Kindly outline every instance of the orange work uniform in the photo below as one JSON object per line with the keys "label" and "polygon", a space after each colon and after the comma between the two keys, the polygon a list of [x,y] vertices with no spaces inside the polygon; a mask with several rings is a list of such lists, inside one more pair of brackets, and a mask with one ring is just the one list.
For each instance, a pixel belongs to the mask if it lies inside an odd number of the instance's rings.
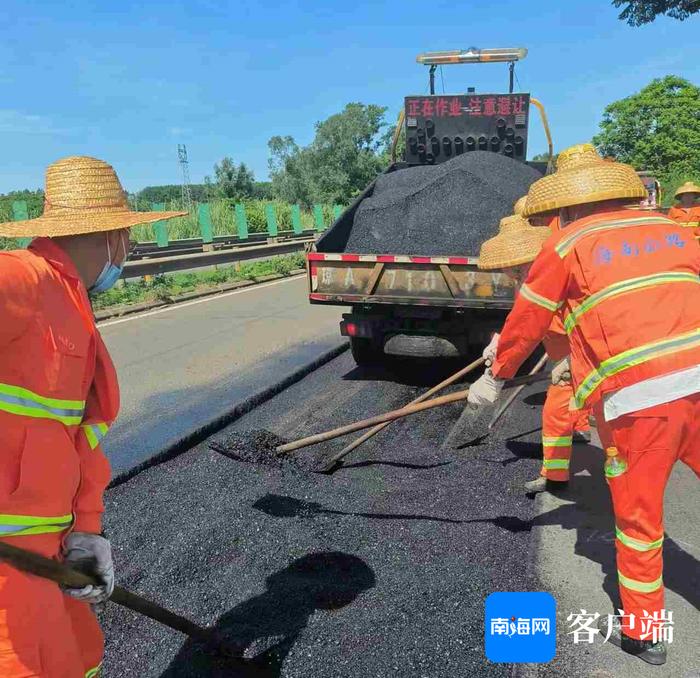
{"label": "orange work uniform", "polygon": [[689,228],[694,228],[694,236],[700,236],[700,204],[689,207],[691,208],[684,208],[679,205],[671,207],[668,213],[668,216],[682,226]]}
{"label": "orange work uniform", "polygon": [[[700,245],[687,231],[665,216],[653,212],[621,210],[580,219],[545,242],[505,324],[492,370],[497,377],[510,378],[543,337],[555,312],[563,313],[565,330],[569,336],[575,401],[578,407],[595,406],[597,421],[604,421],[604,397],[642,382],[700,366]],[[663,534],[663,495],[672,465],[680,458],[700,476],[700,396],[696,393],[623,415],[604,423],[605,437],[610,438],[627,464],[626,472],[608,479],[615,513],[618,578],[623,610],[638,619],[646,613],[659,614],[663,608],[662,550]],[[622,628],[627,636],[641,638],[641,623],[632,628],[625,619]]]}
{"label": "orange work uniform", "polygon": [[[65,253],[49,239],[35,239],[27,251],[0,252],[0,426],[3,442],[0,452],[0,538],[12,544],[60,560],[63,539],[71,530],[99,534],[102,528],[103,494],[110,477],[109,465],[99,443],[118,413],[119,397],[116,373],[96,327],[87,294],[75,267]],[[0,675],[6,677],[77,678],[98,676],[103,652],[103,636],[90,606],[64,595],[57,585],[0,563]]]}
{"label": "orange work uniform", "polygon": [[[569,480],[569,471],[574,431],[585,431],[589,429],[588,416],[586,410],[571,410],[570,406],[573,395],[572,383],[549,384],[542,413],[542,432],[543,464],[540,474],[550,480],[564,482]],[[544,345],[549,358],[556,362],[569,355],[569,342],[560,317],[555,315],[549,329],[543,340]]]}

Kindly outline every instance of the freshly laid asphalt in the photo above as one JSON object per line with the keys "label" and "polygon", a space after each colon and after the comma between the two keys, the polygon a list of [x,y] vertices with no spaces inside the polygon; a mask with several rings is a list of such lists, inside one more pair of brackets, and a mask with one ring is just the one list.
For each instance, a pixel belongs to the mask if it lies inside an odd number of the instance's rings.
{"label": "freshly laid asphalt", "polygon": [[[102,616],[107,641],[106,674],[122,676],[194,676],[375,677],[507,676],[511,667],[486,662],[483,646],[483,603],[491,591],[526,590],[527,561],[533,505],[520,488],[538,469],[539,408],[518,400],[498,433],[479,442],[485,421],[476,422],[453,438],[463,449],[441,449],[441,444],[463,410],[459,403],[397,421],[363,446],[331,477],[310,473],[307,469],[349,441],[344,439],[294,453],[304,458],[300,464],[261,465],[235,460],[211,449],[206,442],[168,462],[142,472],[106,493],[106,528],[113,541],[119,583],[205,625],[214,625],[247,660],[241,667],[150,621],[110,604]],[[415,364],[397,376],[358,370],[346,352],[211,438],[226,446],[232,433],[267,430],[283,439],[292,439],[401,406],[456,367],[447,365],[441,375]]]}
{"label": "freshly laid asphalt", "polygon": [[122,407],[119,418],[103,443],[115,474],[131,469],[199,426],[232,409],[239,402],[282,378],[341,342],[338,326],[343,307],[310,306],[306,297],[304,276],[268,283],[157,310],[100,323],[100,330],[115,363],[120,381]]}

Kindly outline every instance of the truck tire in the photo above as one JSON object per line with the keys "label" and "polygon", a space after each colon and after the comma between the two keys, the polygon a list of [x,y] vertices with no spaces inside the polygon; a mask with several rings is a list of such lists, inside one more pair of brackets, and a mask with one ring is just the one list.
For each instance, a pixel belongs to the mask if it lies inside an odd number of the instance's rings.
{"label": "truck tire", "polygon": [[382,362],[384,354],[382,349],[371,339],[366,338],[350,337],[351,352],[353,357],[358,366],[371,366],[376,365]]}

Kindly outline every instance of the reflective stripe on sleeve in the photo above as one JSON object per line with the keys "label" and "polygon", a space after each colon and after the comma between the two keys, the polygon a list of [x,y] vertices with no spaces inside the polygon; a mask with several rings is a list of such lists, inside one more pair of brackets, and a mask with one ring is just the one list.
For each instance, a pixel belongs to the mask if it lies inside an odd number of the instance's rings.
{"label": "reflective stripe on sleeve", "polygon": [[72,524],[73,518],[72,514],[52,517],[5,514],[0,514],[0,536],[4,537],[23,536],[33,534],[41,534],[59,532],[65,530]]}
{"label": "reflective stripe on sleeve", "polygon": [[573,436],[549,437],[542,436],[542,445],[549,447],[567,447],[573,444]]}
{"label": "reflective stripe on sleeve", "polygon": [[561,305],[561,303],[550,300],[536,293],[524,283],[520,289],[520,294],[527,300],[552,312],[556,312]]}
{"label": "reflective stripe on sleeve", "polygon": [[94,450],[105,436],[109,429],[109,426],[105,423],[100,423],[96,424],[86,424],[81,427],[88,441],[90,448]]}
{"label": "reflective stripe on sleeve", "polygon": [[93,668],[88,670],[85,674],[85,678],[97,678],[101,675],[102,663],[99,664],[99,665]]}
{"label": "reflective stripe on sleeve", "polygon": [[605,300],[630,292],[670,283],[687,283],[700,284],[700,276],[692,273],[672,272],[665,272],[652,275],[627,279],[609,286],[587,298],[564,319],[564,325],[567,335],[571,333],[581,316]]}
{"label": "reflective stripe on sleeve", "polygon": [[693,331],[640,346],[611,357],[604,361],[584,378],[576,391],[574,398],[577,409],[582,409],[586,401],[599,386],[608,378],[625,370],[671,353],[700,347],[700,328]]}
{"label": "reflective stripe on sleeve", "polygon": [[568,470],[570,465],[569,460],[565,459],[543,459],[543,466],[545,470]]}
{"label": "reflective stripe on sleeve", "polygon": [[663,577],[661,576],[657,579],[651,582],[644,582],[626,577],[618,570],[618,575],[619,583],[627,589],[642,593],[651,593],[657,590],[663,586]]}
{"label": "reflective stripe on sleeve", "polygon": [[645,552],[661,548],[664,540],[663,535],[661,538],[651,542],[647,542],[633,538],[625,534],[620,528],[616,526],[616,536],[618,540],[626,546],[640,552]]}
{"label": "reflective stripe on sleeve", "polygon": [[555,250],[561,259],[567,256],[579,241],[587,236],[598,232],[612,229],[629,228],[641,226],[663,225],[677,227],[678,223],[668,218],[660,217],[636,217],[632,218],[599,223],[595,223],[563,239],[556,245]]}
{"label": "reflective stripe on sleeve", "polygon": [[68,426],[81,424],[84,412],[85,401],[76,401],[50,398],[42,396],[22,387],[0,383],[0,410],[12,414],[34,418],[51,419],[62,423]]}

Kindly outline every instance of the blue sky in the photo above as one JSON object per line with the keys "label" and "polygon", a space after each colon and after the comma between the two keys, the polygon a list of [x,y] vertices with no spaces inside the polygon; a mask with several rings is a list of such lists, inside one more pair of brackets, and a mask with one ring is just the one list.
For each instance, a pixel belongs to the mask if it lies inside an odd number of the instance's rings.
{"label": "blue sky", "polygon": [[[609,0],[512,0],[459,2],[367,1],[281,2],[236,0],[102,0],[3,0],[0,49],[0,149],[0,192],[42,185],[45,165],[62,156],[76,154],[94,155],[113,163],[128,191],[150,185],[180,182],[177,143],[187,144],[192,182],[200,182],[224,154],[251,165],[258,179],[267,178],[267,140],[275,134],[290,134],[303,144],[313,137],[313,124],[353,101],[386,105],[393,120],[405,95],[426,92],[427,70],[415,63],[415,54],[425,50],[477,47],[526,46],[530,55],[517,66],[518,82],[546,105],[557,149],[589,139],[596,131],[604,105],[641,89],[650,79],[672,73],[700,83],[699,16],[681,23],[664,17],[643,28],[632,28],[620,21]],[[470,85],[485,93],[507,88],[506,65],[446,66],[443,75],[447,93],[463,91]],[[545,150],[543,134],[533,119],[529,153]]]}

